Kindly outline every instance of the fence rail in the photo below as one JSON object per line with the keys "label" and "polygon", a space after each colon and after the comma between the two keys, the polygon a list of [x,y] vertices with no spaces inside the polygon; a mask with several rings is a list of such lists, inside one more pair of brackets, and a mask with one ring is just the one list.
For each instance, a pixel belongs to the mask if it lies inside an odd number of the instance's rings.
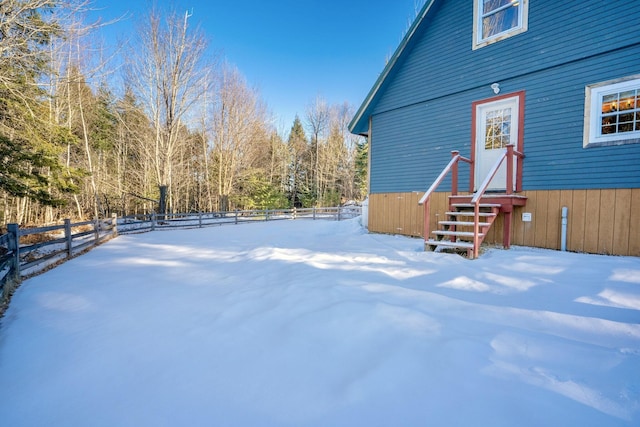
{"label": "fence rail", "polygon": [[56,264],[79,254],[119,234],[136,233],[165,229],[188,228],[196,228],[263,221],[283,220],[318,219],[344,220],[360,216],[361,210],[360,206],[345,206],[321,208],[265,210],[249,210],[225,212],[135,215],[117,218],[114,214],[112,218],[74,223],[67,219],[64,224],[32,228],[21,228],[16,224],[7,224],[8,233],[0,236],[0,301],[7,301],[16,284],[24,277],[39,273]]}
{"label": "fence rail", "polygon": [[341,207],[306,208],[259,210],[242,210],[223,212],[208,212],[169,214],[163,215],[157,214],[125,216],[118,219],[118,232],[122,234],[162,229],[183,228],[194,228],[261,221],[311,219],[324,219],[339,220],[348,219],[360,216],[362,209],[358,206],[345,206]]}

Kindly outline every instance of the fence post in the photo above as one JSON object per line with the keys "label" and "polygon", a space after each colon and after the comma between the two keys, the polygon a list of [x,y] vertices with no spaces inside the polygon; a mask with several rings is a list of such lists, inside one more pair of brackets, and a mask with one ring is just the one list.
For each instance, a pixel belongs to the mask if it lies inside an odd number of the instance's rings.
{"label": "fence post", "polygon": [[156,216],[155,212],[152,212],[151,215],[151,230],[154,231],[156,226]]}
{"label": "fence post", "polygon": [[238,209],[236,209],[235,212],[235,224],[238,224]]}
{"label": "fence post", "polygon": [[199,216],[199,228],[202,228],[202,213],[200,210],[198,214]]}
{"label": "fence post", "polygon": [[99,217],[94,220],[94,245],[97,245],[99,241],[100,235],[100,228],[101,226]]}
{"label": "fence post", "polygon": [[341,219],[341,207],[338,207],[337,220],[340,221]]}
{"label": "fence post", "polygon": [[117,222],[117,215],[116,213],[112,213],[112,230],[113,237],[116,237],[118,235]]}
{"label": "fence post", "polygon": [[71,220],[69,219],[64,219],[64,229],[67,255],[70,259],[72,255],[72,243],[71,224]]}
{"label": "fence post", "polygon": [[20,281],[20,255],[19,251],[20,247],[19,240],[19,225],[15,223],[11,223],[7,225],[7,231],[10,236],[8,244],[8,250],[13,252],[13,256],[11,270],[12,278],[14,282]]}
{"label": "fence post", "polygon": [[266,217],[265,221],[269,221],[269,209],[266,209],[265,212],[266,212],[265,219]]}
{"label": "fence post", "polygon": [[316,218],[316,210],[315,206],[313,207],[312,208],[312,217],[314,221]]}
{"label": "fence post", "polygon": [[294,205],[292,212],[293,219],[295,220],[297,216],[297,211],[295,206]]}

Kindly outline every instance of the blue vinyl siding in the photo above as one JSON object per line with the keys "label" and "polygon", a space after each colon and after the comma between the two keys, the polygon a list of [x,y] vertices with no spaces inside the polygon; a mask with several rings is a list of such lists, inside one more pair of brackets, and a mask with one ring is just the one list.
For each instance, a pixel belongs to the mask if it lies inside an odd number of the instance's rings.
{"label": "blue vinyl siding", "polygon": [[[450,122],[449,117],[433,116],[429,111],[445,108],[447,104],[453,101],[463,102],[463,97],[453,97],[393,111],[376,117],[372,120],[371,169],[371,189],[372,193],[394,192],[425,191],[431,184],[451,158],[451,150],[460,150],[462,155],[469,157],[471,133],[468,124],[471,120],[471,107],[458,111],[452,110],[455,120]],[[466,189],[469,177],[467,166],[461,166],[461,178],[460,187]],[[442,185],[442,189],[450,188],[449,177]]]}
{"label": "blue vinyl siding", "polygon": [[[604,188],[640,188],[640,144],[583,148],[585,86],[640,73],[640,2],[595,1],[565,2],[530,0],[527,32],[476,50],[471,50],[473,17],[472,0],[437,1],[430,16],[417,31],[406,52],[387,78],[372,106],[371,193],[415,191],[425,191],[450,158],[450,150],[458,149],[465,156],[471,156],[471,102],[495,96],[489,87],[492,82],[500,83],[501,95],[523,90],[525,94],[524,151],[523,185],[525,190]],[[460,181],[461,190],[467,186],[468,173]],[[446,190],[450,187],[447,180],[440,189]]]}
{"label": "blue vinyl siding", "polygon": [[429,99],[444,96],[539,70],[566,63],[640,42],[640,2],[615,2],[596,0],[569,2],[529,1],[529,31],[476,50],[472,50],[473,0],[439,1],[440,6],[435,8],[431,19],[424,23],[414,38],[412,45],[390,75],[375,107],[374,114]]}
{"label": "blue vinyl siding", "polygon": [[526,155],[523,180],[525,190],[604,188],[640,188],[640,143],[615,146],[583,148],[585,86],[590,84],[639,73],[640,69],[640,44],[634,48],[560,67],[523,78],[521,84],[526,91],[524,150]]}

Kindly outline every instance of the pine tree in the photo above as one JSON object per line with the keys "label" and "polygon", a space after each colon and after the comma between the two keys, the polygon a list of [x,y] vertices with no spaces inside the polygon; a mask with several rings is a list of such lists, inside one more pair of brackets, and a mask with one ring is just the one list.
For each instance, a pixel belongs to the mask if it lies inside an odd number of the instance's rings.
{"label": "pine tree", "polygon": [[356,144],[355,174],[356,185],[360,192],[360,197],[363,198],[367,196],[368,190],[368,142],[364,139]]}
{"label": "pine tree", "polygon": [[73,136],[65,129],[51,124],[48,120],[48,111],[45,105],[46,93],[37,85],[41,77],[48,71],[49,59],[46,48],[52,37],[62,32],[52,12],[57,2],[7,0],[0,3],[0,190],[13,197],[25,197],[46,205],[58,206],[64,203],[63,193],[77,191],[70,178],[77,173],[74,169],[67,172],[59,160],[60,148]]}
{"label": "pine tree", "polygon": [[289,198],[292,207],[301,207],[306,204],[302,201],[308,193],[308,186],[306,182],[307,175],[307,166],[305,160],[308,148],[308,143],[303,126],[298,116],[296,115],[288,138],[289,160]]}

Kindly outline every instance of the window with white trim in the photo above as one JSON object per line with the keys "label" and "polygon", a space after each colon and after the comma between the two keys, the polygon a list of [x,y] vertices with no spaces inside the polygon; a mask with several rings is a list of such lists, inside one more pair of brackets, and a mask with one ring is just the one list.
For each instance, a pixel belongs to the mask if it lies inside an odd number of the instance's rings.
{"label": "window with white trim", "polygon": [[512,36],[527,31],[528,13],[528,0],[474,0],[474,15],[473,50]]}
{"label": "window with white trim", "polygon": [[640,142],[640,75],[587,86],[585,94],[585,110],[584,147],[599,145],[615,145]]}

